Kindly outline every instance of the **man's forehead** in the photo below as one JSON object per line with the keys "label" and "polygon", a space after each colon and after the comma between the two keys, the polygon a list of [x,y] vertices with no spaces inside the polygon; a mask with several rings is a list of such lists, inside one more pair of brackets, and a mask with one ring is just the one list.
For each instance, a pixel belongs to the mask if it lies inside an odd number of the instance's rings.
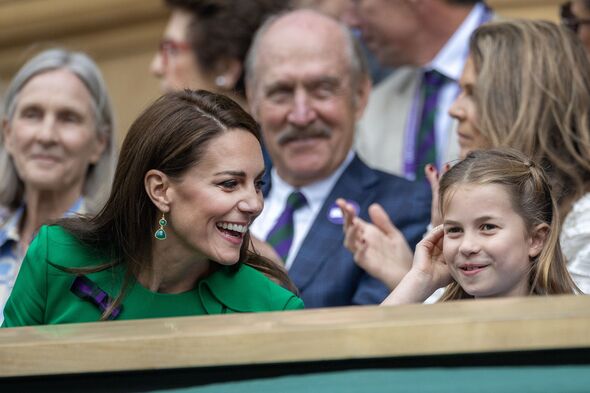
{"label": "man's forehead", "polygon": [[349,60],[345,52],[346,48],[343,43],[336,45],[332,45],[330,41],[323,39],[302,36],[293,36],[286,40],[282,40],[275,36],[268,40],[265,45],[261,45],[260,49],[259,64],[268,71],[270,69],[293,69],[302,71],[306,70],[310,72],[315,69],[321,69],[327,67],[336,69],[336,72],[341,72],[345,69]]}
{"label": "man's forehead", "polygon": [[262,38],[262,46],[270,48],[277,46],[332,47],[345,47],[346,43],[343,35],[344,31],[342,26],[336,21],[326,16],[310,10],[302,10],[291,13],[279,18],[271,25]]}

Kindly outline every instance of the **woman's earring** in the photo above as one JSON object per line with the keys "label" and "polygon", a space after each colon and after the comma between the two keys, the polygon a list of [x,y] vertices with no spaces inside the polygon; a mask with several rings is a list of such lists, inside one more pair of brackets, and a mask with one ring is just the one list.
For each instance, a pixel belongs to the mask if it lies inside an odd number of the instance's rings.
{"label": "woman's earring", "polygon": [[217,87],[222,88],[226,86],[227,80],[226,82],[226,77],[222,75],[220,75],[215,78],[215,83]]}
{"label": "woman's earring", "polygon": [[159,228],[155,233],[154,235],[156,239],[161,240],[165,240],[167,236],[166,231],[165,233],[164,227],[167,226],[167,221],[166,221],[164,213],[162,211],[162,216],[159,221]]}

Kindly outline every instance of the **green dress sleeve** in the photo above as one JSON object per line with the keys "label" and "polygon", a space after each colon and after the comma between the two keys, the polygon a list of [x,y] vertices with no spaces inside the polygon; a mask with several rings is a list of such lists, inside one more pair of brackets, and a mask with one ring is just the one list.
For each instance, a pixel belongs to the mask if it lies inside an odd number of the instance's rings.
{"label": "green dress sleeve", "polygon": [[35,238],[29,247],[20,269],[13,289],[4,310],[4,321],[1,327],[11,327],[43,324],[46,305],[47,291],[47,227],[43,226],[40,230]]}
{"label": "green dress sleeve", "polygon": [[294,295],[288,299],[285,305],[284,310],[297,310],[304,309],[304,304],[301,298],[298,297]]}

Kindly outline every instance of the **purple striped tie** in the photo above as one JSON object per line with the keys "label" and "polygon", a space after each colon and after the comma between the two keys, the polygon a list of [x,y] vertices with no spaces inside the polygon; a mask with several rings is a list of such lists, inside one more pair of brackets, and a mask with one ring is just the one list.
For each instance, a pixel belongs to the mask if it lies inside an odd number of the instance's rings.
{"label": "purple striped tie", "polygon": [[435,124],[436,112],[438,108],[438,101],[440,94],[440,90],[448,79],[436,70],[432,70],[424,72],[421,88],[421,97],[423,104],[417,136],[416,142],[415,163],[416,179],[424,179],[424,168],[426,164],[432,163],[436,164],[436,139]]}
{"label": "purple striped tie", "polygon": [[307,203],[303,193],[296,191],[291,193],[287,199],[285,207],[283,211],[274,226],[269,233],[266,240],[277,252],[280,257],[286,262],[293,240],[294,232],[294,227],[293,216],[295,211]]}

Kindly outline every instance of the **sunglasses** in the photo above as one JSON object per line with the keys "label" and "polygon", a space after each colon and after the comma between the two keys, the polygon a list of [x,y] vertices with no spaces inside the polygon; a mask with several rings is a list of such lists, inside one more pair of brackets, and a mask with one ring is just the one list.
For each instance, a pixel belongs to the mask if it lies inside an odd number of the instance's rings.
{"label": "sunglasses", "polygon": [[560,17],[562,25],[570,29],[574,32],[577,33],[581,25],[590,24],[590,19],[582,19],[575,16],[572,12],[572,1],[567,1],[569,2],[563,3],[560,7]]}

